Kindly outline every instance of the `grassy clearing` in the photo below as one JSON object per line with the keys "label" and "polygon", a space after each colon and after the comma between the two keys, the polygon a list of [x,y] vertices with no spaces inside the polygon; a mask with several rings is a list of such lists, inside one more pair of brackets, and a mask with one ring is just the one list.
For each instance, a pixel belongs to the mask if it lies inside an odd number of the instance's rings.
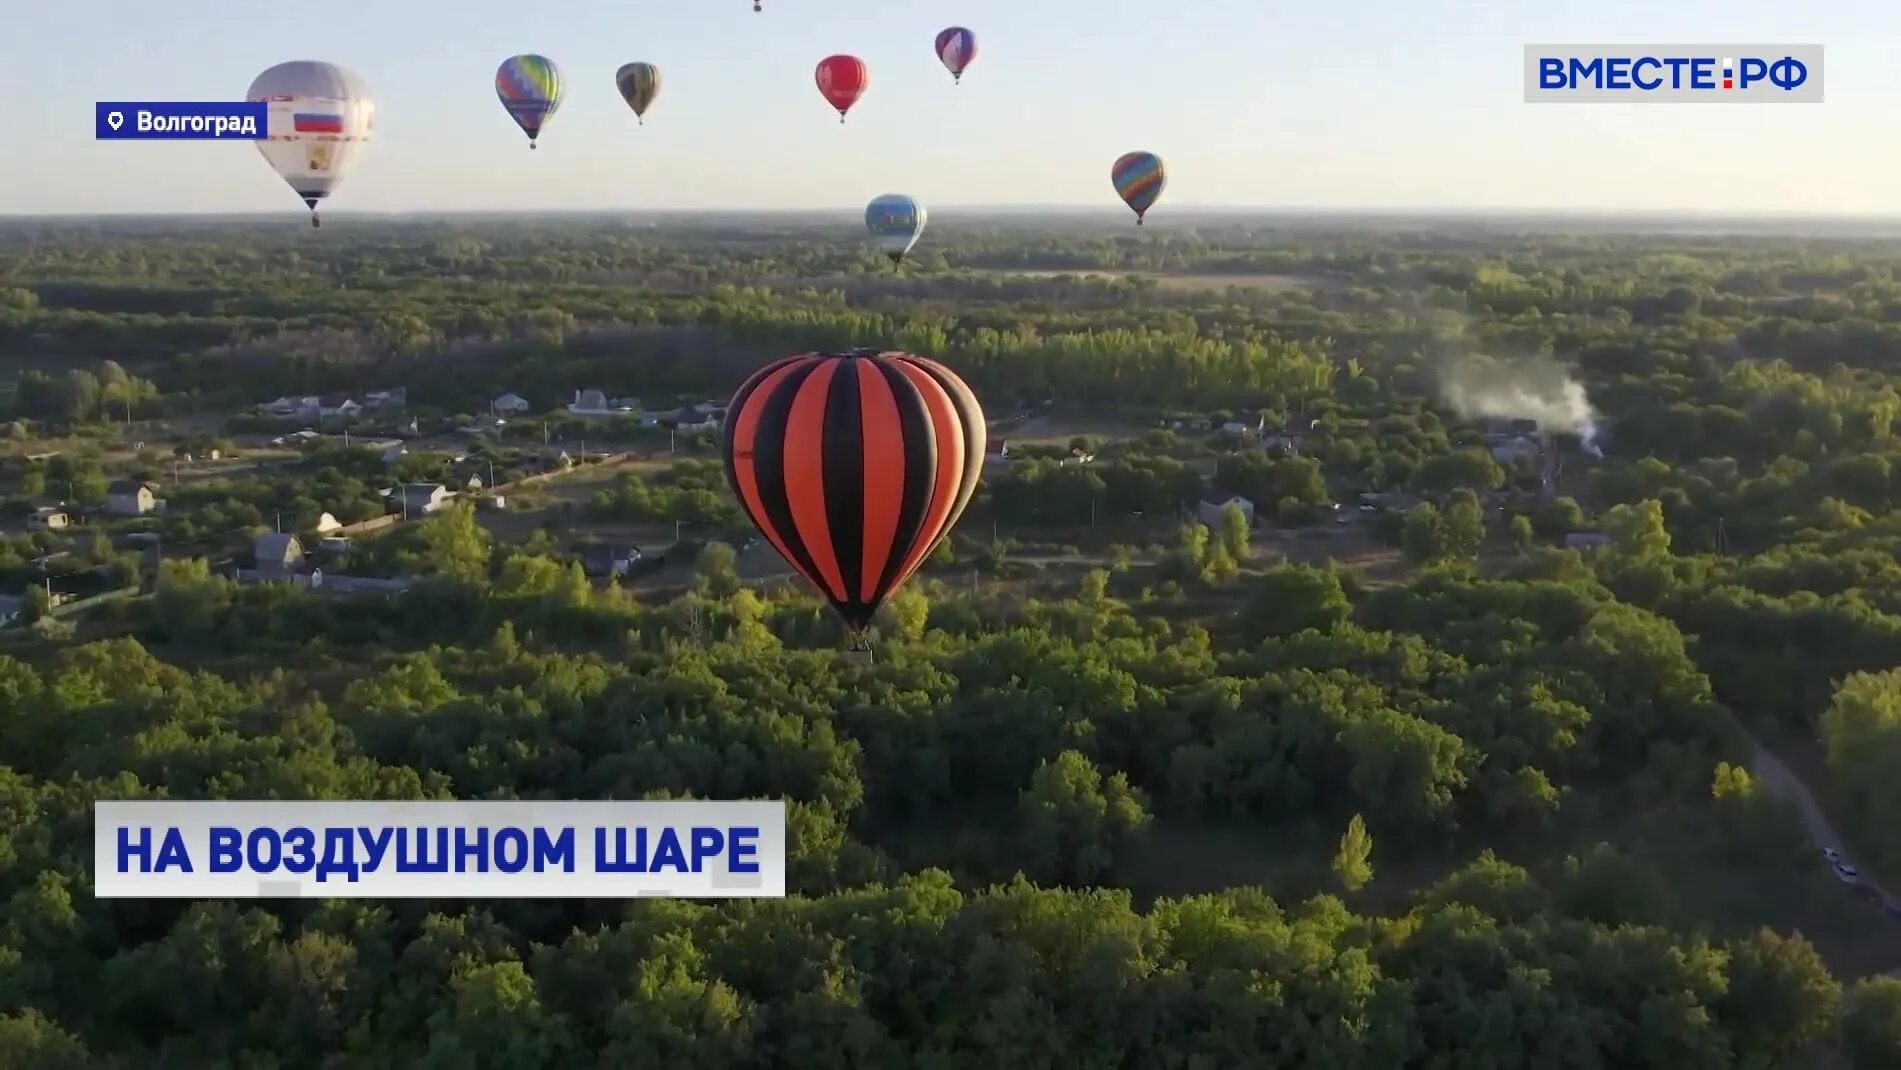
{"label": "grassy clearing", "polygon": [[1178,292],[1221,292],[1231,287],[1272,292],[1283,292],[1299,290],[1340,291],[1346,287],[1342,281],[1320,276],[1269,273],[1249,274],[1220,274],[1166,273],[1134,271],[1074,270],[1024,270],[996,269],[986,273],[1026,278],[1055,278],[1064,276],[1095,279],[1120,279],[1132,276],[1154,280],[1160,288]]}
{"label": "grassy clearing", "polygon": [[1220,292],[1232,287],[1273,292],[1284,292],[1300,290],[1337,291],[1345,289],[1344,283],[1325,277],[1278,274],[1148,274],[1163,289],[1185,292]]}
{"label": "grassy clearing", "polygon": [[1152,428],[1128,422],[1078,417],[1049,416],[1032,419],[1020,427],[1001,436],[1009,441],[1024,444],[1050,444],[1067,445],[1072,438],[1086,436],[1107,440],[1117,440],[1135,438],[1147,433]]}

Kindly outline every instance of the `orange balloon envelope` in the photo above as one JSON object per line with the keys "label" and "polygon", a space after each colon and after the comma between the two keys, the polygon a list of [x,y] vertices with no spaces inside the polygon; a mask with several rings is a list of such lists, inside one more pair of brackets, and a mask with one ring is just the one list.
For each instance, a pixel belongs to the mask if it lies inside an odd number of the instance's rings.
{"label": "orange balloon envelope", "polygon": [[724,430],[723,459],[735,496],[762,535],[833,607],[855,635],[861,633],[886,599],[920,567],[962,515],[976,490],[985,452],[986,422],[976,397],[957,375],[938,361],[906,353],[863,350],[842,354],[803,354],[772,362],[745,381],[730,401]]}

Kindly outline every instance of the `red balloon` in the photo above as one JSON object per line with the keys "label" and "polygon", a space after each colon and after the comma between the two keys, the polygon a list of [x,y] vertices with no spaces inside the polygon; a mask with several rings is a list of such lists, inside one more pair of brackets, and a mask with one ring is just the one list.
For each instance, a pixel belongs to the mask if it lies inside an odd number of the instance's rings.
{"label": "red balloon", "polygon": [[868,85],[868,69],[864,61],[852,55],[836,54],[826,58],[818,64],[815,75],[817,87],[828,103],[838,111],[842,124],[846,113],[860,98]]}

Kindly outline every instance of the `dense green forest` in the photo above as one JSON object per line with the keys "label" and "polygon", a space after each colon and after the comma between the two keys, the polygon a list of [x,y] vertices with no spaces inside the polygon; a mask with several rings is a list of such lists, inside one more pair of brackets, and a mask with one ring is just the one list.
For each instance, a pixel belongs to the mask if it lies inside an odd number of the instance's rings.
{"label": "dense green forest", "polygon": [[[516,538],[461,504],[352,545],[350,572],[417,580],[400,594],[344,595],[230,579],[219,563],[256,532],[379,516],[390,482],[447,478],[453,459],[318,444],[277,466],[171,485],[143,549],[102,517],[61,533],[7,523],[0,589],[28,593],[50,573],[127,596],[0,637],[0,1067],[217,1068],[919,1067],[1744,1068],[1901,1065],[1901,907],[1879,890],[1901,879],[1901,245],[1843,240],[1526,233],[1479,227],[1376,231],[1244,220],[1133,229],[936,218],[904,270],[814,224],[417,223],[0,225],[0,360],[9,518],[58,502],[82,512],[124,476],[165,481],[174,455],[273,431],[247,408],[279,396],[403,388],[419,425],[469,428],[505,390],[531,395],[534,418],[484,432],[465,452],[508,473],[553,435],[642,443],[674,455],[618,475]],[[729,902],[192,902],[93,899],[91,803],[97,798],[786,798],[791,895]],[[579,388],[664,407],[724,395],[769,357],[859,344],[914,350],[955,366],[1012,444],[953,537],[882,613],[873,663],[845,658],[842,627],[805,587],[744,571],[746,531],[705,435],[672,438],[634,415],[585,425],[559,408]],[[583,524],[670,525],[676,541],[657,580],[594,582],[561,546]],[[1792,795],[1763,771],[1775,758],[1813,791],[1862,874],[1838,880]],[[1543,451],[1512,453],[1510,419]]]}

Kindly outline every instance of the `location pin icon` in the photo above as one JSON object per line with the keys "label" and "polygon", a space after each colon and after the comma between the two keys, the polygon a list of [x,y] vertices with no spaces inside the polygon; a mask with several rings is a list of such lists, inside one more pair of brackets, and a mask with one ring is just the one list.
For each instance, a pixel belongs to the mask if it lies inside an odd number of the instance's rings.
{"label": "location pin icon", "polygon": [[122,126],[124,121],[123,116],[120,112],[115,111],[108,114],[107,118],[107,122],[110,128],[115,132]]}

